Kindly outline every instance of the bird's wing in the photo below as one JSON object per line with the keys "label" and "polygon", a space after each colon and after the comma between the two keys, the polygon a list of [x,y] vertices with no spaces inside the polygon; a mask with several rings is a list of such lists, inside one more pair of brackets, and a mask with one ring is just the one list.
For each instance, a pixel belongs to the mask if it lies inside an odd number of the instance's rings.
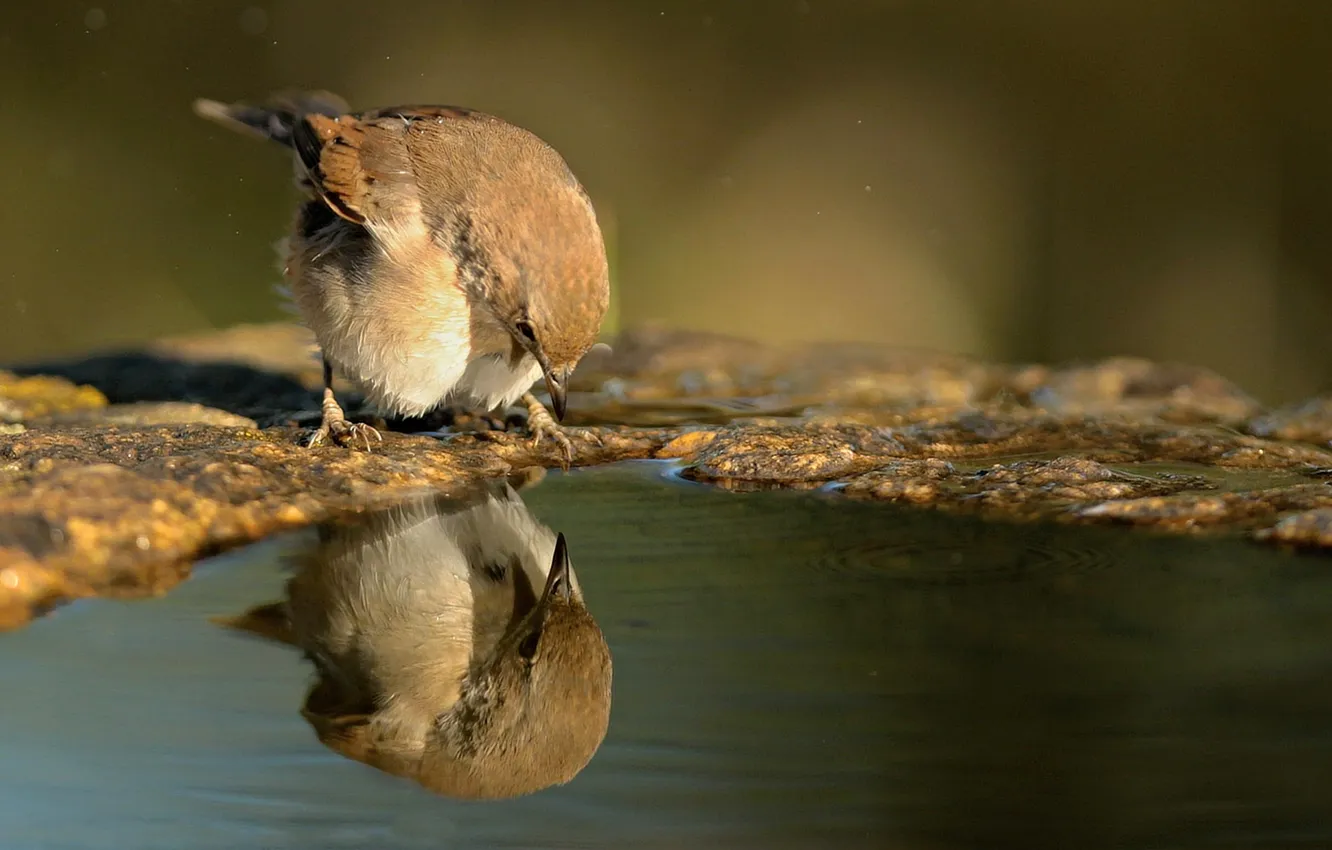
{"label": "bird's wing", "polygon": [[339,216],[356,224],[371,225],[418,206],[417,186],[407,139],[414,126],[421,122],[439,123],[485,117],[469,110],[444,106],[415,106],[390,108],[334,117],[319,113],[306,114],[296,122],[292,132],[292,143],[314,191]]}

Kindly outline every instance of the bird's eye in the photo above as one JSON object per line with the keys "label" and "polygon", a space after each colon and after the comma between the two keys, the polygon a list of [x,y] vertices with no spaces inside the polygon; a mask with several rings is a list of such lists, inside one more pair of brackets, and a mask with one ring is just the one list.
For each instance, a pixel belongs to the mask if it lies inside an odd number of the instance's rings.
{"label": "bird's eye", "polygon": [[516,328],[520,335],[529,342],[536,343],[536,336],[535,329],[529,321],[525,320],[521,320],[516,323]]}
{"label": "bird's eye", "polygon": [[522,658],[529,661],[533,659],[537,651],[541,636],[541,631],[534,631],[524,638],[518,647],[518,652]]}

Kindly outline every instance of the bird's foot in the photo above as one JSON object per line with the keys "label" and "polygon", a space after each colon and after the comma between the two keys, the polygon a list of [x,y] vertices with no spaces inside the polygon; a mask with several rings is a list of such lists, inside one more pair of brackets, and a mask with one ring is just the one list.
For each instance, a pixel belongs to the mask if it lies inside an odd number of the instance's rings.
{"label": "bird's foot", "polygon": [[534,449],[540,446],[544,439],[549,438],[559,447],[562,467],[568,469],[573,460],[574,447],[569,435],[577,434],[599,445],[603,442],[594,431],[566,427],[557,422],[542,403],[529,393],[523,397],[527,410],[527,430],[530,437],[530,444]]}
{"label": "bird's foot", "polygon": [[375,427],[359,422],[350,422],[344,419],[336,422],[325,422],[316,430],[307,443],[307,447],[313,448],[333,443],[341,446],[355,448],[359,446],[367,452],[371,451],[371,438],[382,443],[382,435]]}
{"label": "bird's foot", "polygon": [[567,470],[573,459],[574,451],[572,443],[560,425],[539,401],[532,399],[527,402],[528,417],[527,422],[527,430],[530,436],[530,444],[534,449],[539,447],[545,438],[549,437],[559,448],[563,467]]}
{"label": "bird's foot", "polygon": [[356,447],[358,443],[367,452],[371,451],[371,437],[382,443],[382,436],[376,428],[365,423],[349,421],[329,390],[326,392],[322,407],[322,419],[320,427],[316,430],[307,443],[307,447],[313,448],[333,443],[341,446]]}

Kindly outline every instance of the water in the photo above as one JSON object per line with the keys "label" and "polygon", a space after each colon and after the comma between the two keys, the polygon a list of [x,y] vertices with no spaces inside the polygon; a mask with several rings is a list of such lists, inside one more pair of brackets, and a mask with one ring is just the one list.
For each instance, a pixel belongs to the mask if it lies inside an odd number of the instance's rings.
{"label": "water", "polygon": [[1157,847],[1332,847],[1332,570],[1324,559],[1293,557],[1236,542],[1160,538],[1124,531],[992,524],[807,494],[728,494],[670,479],[653,463],[549,477],[521,495],[535,517],[568,537],[579,581],[614,656],[614,699],[608,736],[588,767],[569,784],[505,802],[470,802],[444,798],[325,749],[300,714],[312,669],[297,651],[210,622],[283,597],[281,557],[308,548],[311,534],[292,535],[211,560],[187,583],[159,601],[79,603],[0,641],[5,734],[0,743],[0,848],[689,847]]}

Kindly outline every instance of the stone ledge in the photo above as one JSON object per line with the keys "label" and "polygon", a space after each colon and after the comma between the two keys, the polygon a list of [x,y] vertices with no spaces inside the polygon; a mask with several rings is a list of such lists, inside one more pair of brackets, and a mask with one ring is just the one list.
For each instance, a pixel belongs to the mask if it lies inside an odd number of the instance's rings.
{"label": "stone ledge", "polygon": [[[730,489],[823,488],[857,499],[873,499],[1008,519],[1132,525],[1177,532],[1239,533],[1258,541],[1321,549],[1332,547],[1331,404],[1319,398],[1284,410],[1267,411],[1236,387],[1207,370],[1122,358],[1064,367],[990,365],[959,357],[860,345],[771,346],[708,334],[649,329],[627,332],[587,359],[572,381],[571,414],[578,467],[639,458],[674,459],[686,477]],[[318,370],[305,332],[290,325],[249,326],[62,362],[15,367],[0,378],[0,627],[14,628],[61,601],[93,595],[140,596],[164,592],[182,579],[197,558],[340,514],[379,508],[428,489],[447,490],[533,466],[558,466],[556,450],[501,431],[440,436],[389,432],[371,454],[338,448],[305,449],[300,440],[316,415]],[[439,428],[434,420],[389,424],[406,433]]]}

